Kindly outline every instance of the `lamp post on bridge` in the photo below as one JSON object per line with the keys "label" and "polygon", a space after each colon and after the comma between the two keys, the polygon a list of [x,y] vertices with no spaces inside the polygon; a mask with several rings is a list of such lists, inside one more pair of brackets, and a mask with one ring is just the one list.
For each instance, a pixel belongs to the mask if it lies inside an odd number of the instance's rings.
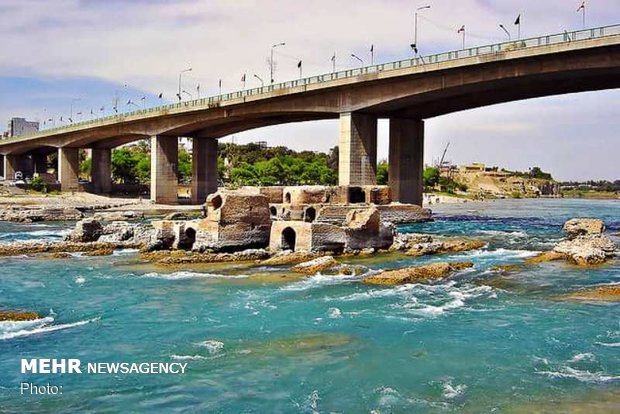
{"label": "lamp post on bridge", "polygon": [[73,121],[73,106],[74,102],[80,101],[82,99],[80,98],[74,98],[71,100],[70,111],[70,117],[69,119],[72,124]]}
{"label": "lamp post on bridge", "polygon": [[499,24],[499,26],[507,35],[510,42],[511,39],[511,35],[510,33],[503,24]]}
{"label": "lamp post on bridge", "polygon": [[356,59],[361,63],[361,67],[365,66],[364,65],[364,63],[362,59],[356,55],[352,53],[351,56],[352,57]]}
{"label": "lamp post on bridge", "polygon": [[253,75],[253,76],[258,79],[261,83],[261,87],[264,87],[264,83],[263,79],[256,74]]}
{"label": "lamp post on bridge", "polygon": [[276,47],[285,46],[285,42],[283,42],[276,44],[272,45],[271,49],[270,60],[270,84],[273,85],[274,81],[274,60],[273,62],[274,56],[274,50]]}
{"label": "lamp post on bridge", "polygon": [[178,88],[178,92],[177,96],[179,100],[179,103],[182,99],[182,94],[181,96],[182,90],[181,85],[183,72],[184,73],[192,71],[192,68],[188,68],[188,69],[183,70],[179,73]]}
{"label": "lamp post on bridge", "polygon": [[429,5],[425,5],[427,6],[422,6],[417,8],[414,15],[414,39],[413,48],[415,52],[416,56],[417,56],[418,35],[418,13],[422,10],[426,9],[430,9],[432,7]]}

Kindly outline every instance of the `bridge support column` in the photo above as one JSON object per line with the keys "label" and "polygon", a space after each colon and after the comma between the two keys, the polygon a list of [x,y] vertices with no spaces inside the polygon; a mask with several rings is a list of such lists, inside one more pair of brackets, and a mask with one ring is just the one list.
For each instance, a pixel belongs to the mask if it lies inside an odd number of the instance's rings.
{"label": "bridge support column", "polygon": [[192,163],[192,185],[191,189],[192,195],[192,204],[201,204],[206,202],[206,197],[210,194],[218,191],[218,176],[217,161],[218,141],[215,139],[201,138],[193,138]]}
{"label": "bridge support column", "polygon": [[58,149],[58,180],[61,185],[61,191],[66,192],[79,191],[79,148],[74,148],[64,147]]}
{"label": "bridge support column", "polygon": [[398,202],[422,205],[423,183],[423,160],[424,138],[424,121],[394,118],[390,118],[389,131],[389,186],[391,190],[393,200]]}
{"label": "bridge support column", "polygon": [[3,168],[4,176],[6,180],[13,180],[15,177],[15,172],[19,170],[18,161],[18,156],[9,154],[4,155],[4,163]]}
{"label": "bridge support column", "polygon": [[178,138],[170,136],[151,136],[151,188],[150,197],[155,203],[166,204],[176,204],[178,200],[177,198],[178,180]]}
{"label": "bridge support column", "polygon": [[112,188],[111,173],[111,149],[107,148],[93,148],[92,152],[91,173],[92,189],[95,194],[109,194]]}
{"label": "bridge support column", "polygon": [[339,160],[339,185],[372,185],[376,184],[377,147],[377,118],[372,115],[357,113],[342,113],[340,117]]}

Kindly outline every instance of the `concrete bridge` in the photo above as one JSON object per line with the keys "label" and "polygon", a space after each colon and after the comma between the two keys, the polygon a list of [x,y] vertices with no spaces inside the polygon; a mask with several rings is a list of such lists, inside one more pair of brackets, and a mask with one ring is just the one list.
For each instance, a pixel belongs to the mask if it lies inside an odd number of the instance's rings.
{"label": "concrete bridge", "polygon": [[20,136],[0,141],[4,176],[9,178],[17,170],[30,167],[32,171],[42,171],[48,154],[58,151],[58,178],[63,191],[77,191],[79,167],[78,152],[80,148],[92,148],[92,182],[94,192],[105,193],[111,190],[111,148],[145,138],[151,140],[151,199],[159,203],[177,203],[177,181],[178,137],[193,138],[192,198],[195,203],[202,203],[208,194],[217,190],[217,139],[246,130],[277,124],[339,118],[339,185],[375,185],[377,153],[377,119],[389,118],[389,183],[395,201],[421,204],[424,136],[424,119],[462,110],[517,100],[568,93],[616,88],[620,87],[620,25],[604,27],[478,47],[322,75],[223,95],[141,110],[45,130],[30,136]]}

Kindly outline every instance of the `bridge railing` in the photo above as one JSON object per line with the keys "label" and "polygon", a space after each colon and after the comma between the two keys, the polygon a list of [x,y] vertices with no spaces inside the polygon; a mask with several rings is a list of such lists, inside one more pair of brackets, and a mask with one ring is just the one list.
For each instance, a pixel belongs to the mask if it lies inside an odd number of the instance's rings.
{"label": "bridge railing", "polygon": [[32,135],[16,137],[16,139],[41,135],[45,135],[55,132],[66,132],[90,125],[95,126],[104,124],[112,120],[120,122],[126,118],[138,115],[145,115],[155,112],[161,113],[176,109],[191,107],[216,106],[223,102],[266,94],[276,91],[317,84],[324,82],[351,78],[366,74],[395,70],[417,66],[451,61],[461,59],[528,48],[545,46],[582,40],[598,38],[620,34],[620,24],[575,31],[504,42],[429,55],[425,56],[420,55],[413,58],[323,74],[295,80],[208,97],[138,110],[125,112],[92,120],[83,121],[64,126],[46,129]]}

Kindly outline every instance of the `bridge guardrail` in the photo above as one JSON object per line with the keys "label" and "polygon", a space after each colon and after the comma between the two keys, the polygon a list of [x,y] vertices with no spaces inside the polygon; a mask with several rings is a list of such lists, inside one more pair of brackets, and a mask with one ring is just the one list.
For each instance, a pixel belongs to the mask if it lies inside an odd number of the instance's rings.
{"label": "bridge guardrail", "polygon": [[[269,93],[278,90],[310,85],[328,81],[351,78],[359,75],[443,62],[495,53],[550,45],[597,38],[620,34],[620,24],[575,31],[504,42],[429,55],[417,57],[391,62],[323,74],[300,79],[282,82],[277,84],[248,89],[199,99],[152,107],[128,112],[124,112],[96,119],[83,121],[64,126],[45,129],[37,133],[25,136],[14,137],[18,139],[34,137],[60,131],[68,132],[89,125],[103,124],[111,120],[121,120],[126,117],[186,107],[204,106],[205,105],[217,107],[221,102]],[[5,142],[13,140],[9,138],[0,142]]]}

